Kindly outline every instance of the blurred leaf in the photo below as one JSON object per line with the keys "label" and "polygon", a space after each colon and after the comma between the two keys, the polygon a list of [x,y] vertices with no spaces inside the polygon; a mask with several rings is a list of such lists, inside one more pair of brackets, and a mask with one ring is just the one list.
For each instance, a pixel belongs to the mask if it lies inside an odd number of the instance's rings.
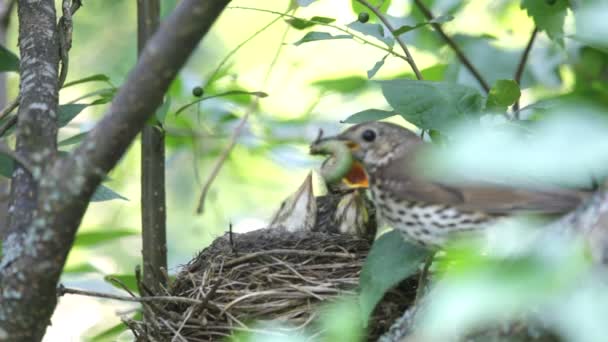
{"label": "blurred leaf", "polygon": [[367,122],[372,121],[377,121],[385,119],[398,114],[393,111],[388,111],[376,109],[367,109],[353,114],[341,122],[346,123],[355,124]]}
{"label": "blurred leaf", "polygon": [[89,263],[85,262],[86,263],[81,263],[76,265],[68,266],[63,269],[63,273],[66,274],[75,274],[90,273],[94,273],[98,272],[98,269],[97,269]]}
{"label": "blurred leaf", "polygon": [[348,297],[338,298],[338,301],[325,306],[321,310],[321,314],[318,321],[322,335],[320,341],[325,341],[329,342],[336,341],[346,341],[353,342],[366,340],[366,336],[360,314],[360,308],[357,302],[356,298]]}
{"label": "blurred leaf", "polygon": [[563,27],[569,4],[568,0],[522,0],[521,7],[527,11],[528,16],[532,17],[537,28],[542,31],[545,31],[552,40],[563,46],[564,45],[563,38],[564,34]]}
{"label": "blurred leaf", "polygon": [[128,201],[128,199],[117,193],[111,189],[102,184],[100,185],[99,185],[92,197],[90,202],[99,202],[112,200],[117,199],[125,200]]}
{"label": "blurred leaf", "polygon": [[325,32],[312,31],[305,34],[306,35],[299,40],[292,44],[298,46],[304,43],[315,41],[327,40],[344,39],[350,39],[354,36],[345,34],[339,35],[333,35],[329,33]]}
{"label": "blurred leaf", "polygon": [[138,293],[137,281],[135,275],[127,274],[112,274],[104,276],[104,280],[124,292],[124,289],[113,281],[112,282],[112,278],[116,279],[124,285],[130,290],[135,293]]}
{"label": "blurred leaf", "polygon": [[[491,40],[478,36],[455,35],[454,38],[456,42],[465,52],[471,62],[478,70],[490,85],[501,79],[512,79],[514,71],[517,67],[521,56],[521,49],[514,50],[508,50],[493,44]],[[520,83],[522,89],[530,87],[540,83],[547,86],[555,87],[560,85],[561,81],[559,73],[559,67],[564,61],[563,52],[553,44],[553,48],[542,45],[540,40],[534,47]],[[445,80],[451,81],[474,87],[481,90],[478,82],[472,75],[469,70],[464,67],[454,55],[445,74]]]}
{"label": "blurred leaf", "polygon": [[377,39],[377,40],[381,41],[390,48],[394,45],[395,42],[393,36],[386,36],[385,38],[384,31],[384,27],[380,24],[366,23],[362,23],[358,21],[355,21],[347,25],[348,28],[359,32]]}
{"label": "blurred leaf", "polygon": [[4,154],[0,154],[0,175],[1,175],[7,178],[11,178],[14,168],[14,162],[12,158]]}
{"label": "blurred leaf", "polygon": [[412,275],[417,271],[420,264],[429,254],[427,250],[423,248],[405,241],[400,232],[394,230],[384,234],[374,242],[361,271],[360,282],[360,295],[359,302],[361,309],[361,317],[365,326],[376,305],[383,297],[386,292],[397,285],[403,280]]}
{"label": "blurred leaf", "polygon": [[[114,341],[119,335],[128,330],[128,327],[123,323],[121,322],[117,324],[105,330],[104,330],[87,340],[91,342],[99,342]],[[137,311],[131,319],[136,320],[142,320],[142,315],[141,311]]]}
{"label": "blurred leaf", "polygon": [[487,100],[486,105],[487,109],[495,108],[502,111],[505,111],[507,107],[511,106],[520,98],[521,92],[517,83],[513,80],[498,80],[490,90]]}
{"label": "blurred leaf", "polygon": [[314,2],[318,0],[297,0],[297,4],[302,7],[306,7],[313,3]]}
{"label": "blurred leaf", "polygon": [[73,103],[75,104],[68,104],[60,105],[59,108],[58,123],[59,127],[64,127],[73,119],[84,109],[90,105],[86,104],[79,104]]}
{"label": "blurred leaf", "polygon": [[103,74],[97,74],[90,76],[69,82],[68,82],[63,85],[63,88],[66,88],[75,85],[90,82],[108,82],[110,81],[109,77]]}
{"label": "blurred leaf", "polygon": [[448,66],[445,64],[437,64],[430,67],[421,70],[421,73],[426,81],[443,81],[446,70]]}
{"label": "blurred leaf", "polygon": [[86,137],[89,132],[87,131],[88,132],[83,132],[75,135],[59,142],[58,147],[70,146],[71,145],[79,143]]}
{"label": "blurred leaf", "polygon": [[455,18],[451,15],[441,15],[429,21],[428,21],[414,25],[403,25],[397,29],[395,30],[394,34],[395,36],[399,36],[403,34],[411,31],[426,25],[433,24],[441,24],[452,20]]}
{"label": "blurred leaf", "polygon": [[433,129],[442,130],[460,119],[473,117],[477,118],[480,114],[483,99],[480,93],[475,89],[457,84],[441,82],[410,80],[389,80],[380,82],[384,97],[394,110],[408,121],[422,129]]}
{"label": "blurred leaf", "polygon": [[475,181],[490,181],[496,184],[539,188],[562,186],[586,188],[591,184],[593,179],[603,179],[608,176],[608,122],[604,109],[590,106],[584,103],[563,101],[555,106],[548,105],[542,119],[528,124],[525,131],[521,126],[508,122],[494,125],[469,124],[458,127],[449,132],[450,140],[449,148],[430,151],[420,156],[421,166],[427,176],[447,182],[471,182],[470,175],[475,175]]}
{"label": "blurred leaf", "polygon": [[366,78],[358,76],[346,76],[346,77],[314,81],[311,85],[319,88],[323,92],[327,92],[332,91],[345,94],[349,93],[353,93],[362,90],[367,86],[368,82]]}
{"label": "blurred leaf", "polygon": [[[365,6],[361,4],[356,0],[351,0],[351,7],[354,13],[358,14],[362,12],[368,12],[370,15],[370,20],[377,21],[376,16],[372,13],[371,13],[370,9]],[[371,5],[379,9],[379,12],[386,13],[391,4],[392,0],[367,0]]]}
{"label": "blurred leaf", "polygon": [[137,235],[140,233],[132,230],[120,229],[122,230],[111,229],[113,230],[95,231],[91,231],[79,232],[76,237],[73,246],[76,247],[87,247],[100,244],[109,242],[113,240],[119,239],[125,237]]}
{"label": "blurred leaf", "polygon": [[13,53],[9,50],[3,45],[0,45],[0,72],[6,72],[10,71],[19,72],[19,58]]}
{"label": "blurred leaf", "polygon": [[85,94],[69,102],[69,104],[75,104],[80,101],[87,98],[95,96],[100,96],[100,98],[92,102],[90,105],[104,104],[110,102],[116,94],[117,90],[116,88],[105,88],[97,90]]}
{"label": "blurred leaf", "polygon": [[327,24],[331,23],[336,20],[332,18],[317,16],[315,16],[310,19],[306,19],[294,17],[295,18],[289,18],[285,20],[289,25],[296,29],[301,30],[314,26],[320,23],[323,24]]}
{"label": "blurred leaf", "polygon": [[367,71],[367,75],[369,79],[373,78],[382,66],[383,66],[386,59],[389,55],[390,54],[386,54],[382,59],[375,63],[375,64],[371,69]]}
{"label": "blurred leaf", "polygon": [[167,114],[170,108],[171,104],[171,97],[167,96],[166,95],[165,99],[160,107],[156,110],[155,115],[156,120],[162,124],[164,123]]}
{"label": "blurred leaf", "polygon": [[573,38],[594,47],[602,49],[605,53],[608,49],[608,37],[605,32],[608,32],[608,24],[606,20],[608,13],[608,3],[599,1],[589,1],[580,8],[574,11],[576,30],[576,34]]}
{"label": "blurred leaf", "polygon": [[176,117],[178,115],[186,109],[193,105],[198,103],[209,99],[228,96],[235,95],[248,95],[255,96],[260,98],[264,98],[268,96],[268,94],[264,92],[258,91],[249,92],[251,91],[234,90],[226,92],[205,97],[198,99],[187,104],[179,108],[175,113]]}

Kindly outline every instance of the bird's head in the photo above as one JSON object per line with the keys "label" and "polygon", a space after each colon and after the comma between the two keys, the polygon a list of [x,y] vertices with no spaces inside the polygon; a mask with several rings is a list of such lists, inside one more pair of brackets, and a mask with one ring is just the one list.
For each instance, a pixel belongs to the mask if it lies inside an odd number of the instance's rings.
{"label": "bird's head", "polygon": [[351,151],[354,158],[363,164],[368,171],[374,168],[383,166],[390,163],[391,161],[402,157],[423,141],[414,133],[401,126],[395,124],[384,122],[368,122],[352,126],[332,139],[343,140]]}

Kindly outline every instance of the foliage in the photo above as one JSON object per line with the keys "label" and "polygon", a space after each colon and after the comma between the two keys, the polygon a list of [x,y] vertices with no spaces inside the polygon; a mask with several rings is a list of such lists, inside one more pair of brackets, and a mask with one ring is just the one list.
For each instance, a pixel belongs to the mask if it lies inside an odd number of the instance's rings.
{"label": "foliage", "polygon": [[[221,61],[220,40],[209,39],[174,83],[157,112],[155,125],[166,132],[169,203],[172,208],[170,246],[173,266],[183,262],[226,228],[231,220],[264,219],[290,188],[290,183],[315,163],[303,155],[318,126],[338,131],[337,121],[350,124],[387,119],[407,122],[429,133],[435,143],[441,139],[444,149],[421,161],[429,175],[457,180],[464,175],[525,185],[546,183],[587,188],[608,176],[606,107],[608,103],[606,4],[600,1],[528,0],[513,2],[422,1],[435,16],[430,20],[413,1],[405,9],[390,1],[371,1],[395,28],[395,38],[370,9],[353,0],[341,7],[321,1],[292,1],[287,13],[279,4],[263,4],[270,9],[239,9],[237,0],[224,19],[229,23],[215,30],[224,45],[239,47]],[[485,321],[496,322],[502,309],[513,315],[523,312],[530,302],[544,305],[539,318],[548,318],[553,324],[582,321],[588,317],[556,314],[577,307],[589,308],[581,298],[603,298],[601,287],[576,269],[587,270],[578,251],[546,259],[533,253],[506,259],[480,253],[477,244],[453,249],[436,267],[447,269],[437,282],[436,305],[424,319],[429,325],[443,319],[439,333],[456,334]],[[123,28],[111,28],[111,35],[101,35],[97,28],[115,16],[126,22],[134,13],[134,5],[116,3],[111,5],[90,4],[75,17],[75,43],[69,79],[61,91],[58,118],[61,127],[58,145],[63,149],[75,147],[87,135],[98,116],[108,106],[135,57],[132,38],[116,41],[115,37],[135,37]],[[136,190],[138,157],[133,151],[112,175],[112,189],[103,184],[96,192],[93,200],[110,202],[92,206],[74,246],[72,259],[63,272],[69,277],[92,272],[115,275],[135,291],[132,271],[140,248],[129,245],[135,215],[139,196]],[[367,317],[384,292],[415,270],[425,254],[390,233],[378,239],[361,276],[361,317]],[[211,197],[213,210],[200,219],[191,216],[194,199],[212,161],[221,153],[238,121],[253,102],[261,100],[246,125]],[[492,88],[487,94],[431,24],[440,25]],[[329,336],[335,326],[358,335],[358,327],[348,325],[354,307],[341,303],[328,321]],[[557,288],[549,280],[568,285],[556,266],[573,264],[571,277],[579,276],[589,283],[580,289]],[[19,60],[9,43],[0,49],[0,71],[18,71]],[[533,28],[539,31],[519,82],[514,75]],[[407,44],[425,80],[415,80],[396,39]],[[561,334],[583,341],[593,329],[575,329],[572,324],[563,324]],[[237,41],[270,19],[281,19],[241,47]],[[0,153],[0,176],[11,177],[13,160]],[[269,63],[279,72],[265,84],[258,70]],[[117,266],[109,272],[88,261],[101,257]],[[7,130],[2,139],[10,145],[14,142],[14,130]],[[282,53],[275,63],[269,53],[282,45]],[[163,10],[168,13],[176,1],[164,1]],[[277,35],[285,28],[291,28],[281,42]],[[204,91],[201,97],[191,95],[195,86]],[[516,121],[513,105],[522,104]],[[518,283],[530,285],[530,291],[523,291]],[[454,314],[455,308],[466,309],[462,315]],[[365,12],[370,20],[357,20]],[[96,59],[99,51],[104,51],[104,59]],[[103,230],[89,228],[102,223]],[[499,292],[498,301],[489,300]],[[574,30],[567,24],[572,18]],[[457,258],[460,266],[452,267]]]}

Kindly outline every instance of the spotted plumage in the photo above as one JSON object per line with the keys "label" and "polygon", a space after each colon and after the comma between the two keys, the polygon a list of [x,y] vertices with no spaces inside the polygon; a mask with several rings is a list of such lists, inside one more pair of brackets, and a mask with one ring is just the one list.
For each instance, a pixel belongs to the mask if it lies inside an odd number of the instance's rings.
{"label": "spotted plumage", "polygon": [[371,122],[353,126],[338,136],[324,139],[340,139],[350,146],[355,159],[362,163],[368,176],[371,197],[376,207],[376,213],[379,220],[402,232],[405,238],[428,247],[441,247],[454,233],[484,229],[501,217],[521,212],[557,214],[566,212],[577,206],[586,195],[576,191],[551,189],[521,189],[483,182],[460,185],[446,184],[428,179],[415,170],[414,163],[415,157],[426,144],[414,133],[398,125],[381,122]]}

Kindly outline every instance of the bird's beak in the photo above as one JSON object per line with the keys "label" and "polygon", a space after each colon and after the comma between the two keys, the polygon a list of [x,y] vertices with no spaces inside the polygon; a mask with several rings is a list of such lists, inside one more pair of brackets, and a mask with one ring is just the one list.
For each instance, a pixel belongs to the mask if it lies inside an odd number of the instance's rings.
{"label": "bird's beak", "polygon": [[332,155],[334,159],[334,162],[339,161],[349,160],[346,164],[348,169],[342,169],[338,174],[341,178],[341,182],[349,188],[367,188],[369,185],[368,177],[362,164],[352,158],[354,152],[361,148],[358,144],[347,138],[341,135],[326,137],[325,138],[319,137],[312,143],[310,149],[312,154],[317,154]]}

